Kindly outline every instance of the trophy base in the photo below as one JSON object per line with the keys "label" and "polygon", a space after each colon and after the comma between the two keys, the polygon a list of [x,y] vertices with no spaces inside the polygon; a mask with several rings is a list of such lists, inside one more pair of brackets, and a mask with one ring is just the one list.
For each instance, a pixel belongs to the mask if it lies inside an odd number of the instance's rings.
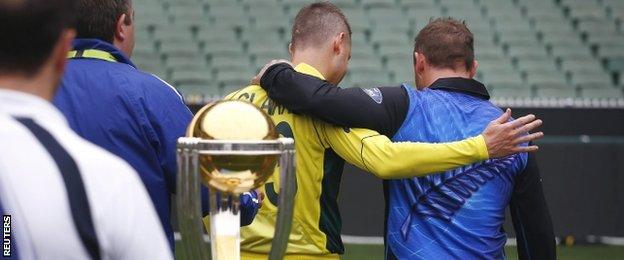
{"label": "trophy base", "polygon": [[213,252],[213,259],[240,259],[240,250],[236,251],[237,252],[233,251],[233,248],[239,248],[240,240],[235,236],[227,236],[223,235],[214,237],[213,241],[214,241],[216,246],[212,247],[216,247]]}

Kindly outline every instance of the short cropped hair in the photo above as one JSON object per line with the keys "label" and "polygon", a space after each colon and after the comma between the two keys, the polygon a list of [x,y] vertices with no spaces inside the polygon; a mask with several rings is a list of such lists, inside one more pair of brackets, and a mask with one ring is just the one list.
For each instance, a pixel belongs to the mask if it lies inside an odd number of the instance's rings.
{"label": "short cropped hair", "polygon": [[99,39],[113,44],[115,30],[116,30],[117,21],[122,14],[126,14],[127,16],[123,23],[128,25],[132,23],[132,15],[130,11],[132,4],[131,0],[78,0],[78,13],[76,26],[77,34],[77,38],[90,38]]}
{"label": "short cropped hair", "polygon": [[0,42],[0,74],[24,74],[29,76],[37,73],[50,56],[63,31],[73,26],[75,9],[74,0],[0,0],[0,34],[3,38]]}
{"label": "short cropped hair", "polygon": [[345,16],[339,8],[333,4],[328,2],[316,2],[303,7],[298,13],[295,19],[292,29],[291,43],[293,48],[302,48],[316,45],[320,45],[326,42],[337,33],[344,31],[349,32],[349,40],[351,35],[351,28]]}
{"label": "short cropped hair", "polygon": [[475,58],[474,53],[474,41],[472,32],[468,28],[465,21],[460,21],[450,18],[438,18],[429,22],[418,34],[415,39],[415,46],[414,51],[423,54],[431,65],[438,68],[447,68],[455,70],[459,64],[465,66],[466,70],[470,70],[473,66]]}

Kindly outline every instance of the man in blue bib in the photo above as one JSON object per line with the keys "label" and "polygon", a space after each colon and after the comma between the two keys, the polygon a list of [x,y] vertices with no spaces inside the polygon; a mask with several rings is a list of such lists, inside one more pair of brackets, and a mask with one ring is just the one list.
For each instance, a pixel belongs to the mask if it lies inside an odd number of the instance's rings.
{"label": "man in blue bib", "polygon": [[[520,259],[555,259],[555,243],[552,224],[541,186],[541,178],[533,156],[522,152],[505,158],[491,160],[424,177],[384,181],[386,200],[386,259],[505,259],[504,248],[507,238],[502,226],[505,220],[505,209],[509,206],[517,236]],[[367,127],[393,137],[393,141],[444,142],[459,140],[481,133],[491,120],[498,118],[503,112],[489,101],[489,95],[484,85],[474,79],[478,65],[474,57],[473,36],[464,23],[449,18],[434,20],[421,30],[415,40],[414,67],[417,89],[407,85],[366,89],[352,88],[342,89],[325,82],[295,73],[286,63],[269,66],[261,80],[261,86],[266,89],[272,99],[296,113],[306,113],[338,125],[350,127]],[[518,136],[520,142],[527,148],[529,138],[534,138],[542,133],[527,134],[529,127],[523,126],[512,130],[509,134]]]}

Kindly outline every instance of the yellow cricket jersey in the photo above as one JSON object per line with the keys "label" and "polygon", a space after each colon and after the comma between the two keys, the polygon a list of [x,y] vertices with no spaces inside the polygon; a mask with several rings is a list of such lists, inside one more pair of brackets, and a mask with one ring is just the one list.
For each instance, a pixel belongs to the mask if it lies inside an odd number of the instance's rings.
{"label": "yellow cricket jersey", "polygon": [[[343,158],[348,162],[372,173],[381,178],[399,178],[419,176],[442,171],[488,159],[488,154],[484,139],[480,136],[457,142],[437,144],[413,143],[393,143],[389,138],[371,130],[363,129],[345,129],[331,125],[304,115],[293,114],[268,98],[267,94],[260,86],[252,85],[226,96],[226,99],[243,100],[249,101],[264,110],[274,121],[281,136],[294,138],[296,150],[296,169],[298,190],[295,198],[294,217],[285,259],[338,259],[344,250],[340,236],[341,222],[337,199],[344,162]],[[280,185],[278,168],[273,175],[261,189],[266,195],[263,204],[251,225],[241,228],[241,247],[243,259],[267,259],[271,246],[277,212],[278,193]],[[303,63],[296,66],[295,70],[323,79],[323,75],[310,65]]]}

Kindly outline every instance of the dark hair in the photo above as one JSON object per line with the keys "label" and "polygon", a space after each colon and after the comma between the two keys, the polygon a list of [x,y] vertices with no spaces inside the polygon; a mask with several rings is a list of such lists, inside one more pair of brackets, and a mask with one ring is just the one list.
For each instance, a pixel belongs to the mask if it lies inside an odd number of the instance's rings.
{"label": "dark hair", "polygon": [[75,10],[74,0],[1,0],[0,5],[0,34],[3,38],[0,42],[0,74],[18,73],[29,75],[35,74],[47,60],[64,30],[72,27]]}
{"label": "dark hair", "polygon": [[305,47],[311,45],[319,45],[324,43],[338,32],[345,30],[351,35],[351,28],[345,16],[339,8],[331,3],[327,2],[318,2],[305,6],[300,10],[295,18],[293,28],[292,26],[291,41],[293,48]]}
{"label": "dark hair", "polygon": [[126,14],[126,20],[123,22],[128,25],[132,23],[132,14],[130,13],[131,5],[131,0],[78,0],[77,21],[76,27],[77,33],[77,38],[93,38],[102,40],[111,43],[113,42],[117,21],[122,14]]}
{"label": "dark hair", "polygon": [[431,65],[435,67],[442,68],[456,69],[459,63],[463,63],[467,71],[473,67],[474,61],[474,54],[473,35],[466,25],[465,21],[460,21],[450,18],[440,18],[430,21],[418,34],[415,39],[415,46],[414,51],[423,54]]}

